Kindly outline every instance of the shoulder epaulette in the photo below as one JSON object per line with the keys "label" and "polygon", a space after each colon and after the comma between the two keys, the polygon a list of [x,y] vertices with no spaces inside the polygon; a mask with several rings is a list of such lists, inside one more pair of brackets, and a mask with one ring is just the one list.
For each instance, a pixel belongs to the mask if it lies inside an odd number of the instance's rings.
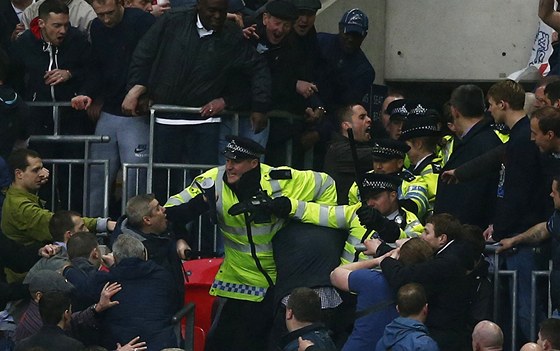
{"label": "shoulder epaulette", "polygon": [[404,170],[398,174],[399,177],[405,181],[411,182],[412,181],[416,178],[409,170]]}

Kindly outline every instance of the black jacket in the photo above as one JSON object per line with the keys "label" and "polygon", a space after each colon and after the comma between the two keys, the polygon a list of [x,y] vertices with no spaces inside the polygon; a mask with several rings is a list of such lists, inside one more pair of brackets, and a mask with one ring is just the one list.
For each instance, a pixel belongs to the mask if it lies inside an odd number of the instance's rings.
{"label": "black jacket", "polygon": [[150,29],[139,42],[133,55],[129,72],[128,88],[138,84],[148,87],[150,97],[154,103],[188,106],[201,106],[216,98],[223,97],[228,105],[228,97],[224,95],[228,75],[232,72],[239,71],[245,72],[249,76],[252,95],[252,111],[267,112],[271,101],[270,73],[265,62],[243,37],[240,28],[227,20],[220,32],[200,38],[196,27],[197,15],[196,9],[178,8],[161,17]]}
{"label": "black jacket", "polygon": [[38,333],[22,340],[17,344],[15,350],[18,351],[23,351],[37,348],[48,351],[72,350],[79,351],[84,349],[84,345],[79,341],[68,336],[64,332],[59,326],[44,325]]}
{"label": "black jacket", "polygon": [[104,321],[101,332],[103,339],[102,345],[109,349],[113,349],[117,343],[125,344],[137,336],[147,343],[148,351],[159,350],[169,347],[177,347],[177,342],[171,321],[172,316],[177,312],[175,303],[176,299],[173,279],[170,273],[152,261],[144,261],[137,258],[126,258],[114,266],[109,273],[98,272],[93,282],[92,296],[98,296],[106,282],[119,282],[122,286],[122,290],[113,298],[120,303],[104,312]]}
{"label": "black jacket", "polygon": [[[493,217],[499,171],[495,170],[489,174],[476,179],[456,184],[447,184],[440,179],[438,183],[438,189],[434,207],[434,213],[450,213],[457,217],[461,222],[478,226],[484,230],[491,222]],[[455,146],[450,158],[443,168],[442,172],[456,168],[473,159],[502,144],[491,126],[491,120],[483,119],[472,127],[462,140],[455,139]]]}
{"label": "black jacket", "polygon": [[[85,35],[73,27],[69,27],[65,38],[61,45],[57,47],[51,45],[42,40],[37,24],[31,22],[31,29],[24,32],[11,46],[10,53],[14,64],[19,64],[19,69],[25,73],[25,92],[24,97],[26,101],[69,101],[79,91],[84,79],[85,71],[89,64],[90,50],[90,45]],[[57,69],[70,70],[72,78],[66,82],[53,86],[52,91],[50,86],[45,84],[44,76],[46,71]]]}
{"label": "black jacket", "polygon": [[471,296],[470,282],[467,277],[467,269],[472,268],[472,255],[466,243],[455,240],[438,252],[432,260],[416,264],[405,266],[400,261],[390,258],[385,259],[380,263],[384,275],[392,288],[396,290],[405,284],[413,282],[421,284],[425,287],[428,295],[429,313],[425,324],[429,328],[431,336],[436,340],[442,350],[459,350],[459,347],[449,347],[463,345],[467,335],[467,322],[469,303]]}

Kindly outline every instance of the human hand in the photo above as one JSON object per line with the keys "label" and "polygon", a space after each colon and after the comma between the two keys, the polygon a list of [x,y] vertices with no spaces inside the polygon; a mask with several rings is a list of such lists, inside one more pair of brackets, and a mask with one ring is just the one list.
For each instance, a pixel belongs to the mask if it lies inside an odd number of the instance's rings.
{"label": "human hand", "polygon": [[122,289],[122,285],[116,282],[112,283],[107,282],[104,286],[103,290],[101,292],[99,301],[96,305],[95,310],[98,314],[118,304],[118,301],[111,301],[111,298]]}
{"label": "human hand", "polygon": [[357,215],[362,226],[369,230],[374,230],[379,217],[382,216],[377,209],[369,206],[364,202],[360,208],[356,212]]}
{"label": "human hand", "polygon": [[251,123],[253,132],[256,134],[260,132],[266,128],[268,124],[268,118],[265,113],[256,112],[252,112],[250,116]]}
{"label": "human hand", "polygon": [[307,99],[308,98],[317,92],[318,92],[318,88],[317,87],[314,83],[300,80],[298,80],[296,84],[296,92],[301,95],[305,98]]}
{"label": "human hand", "polygon": [[190,247],[184,239],[178,239],[176,243],[176,250],[178,255],[182,260],[186,260],[188,259],[187,254],[192,249]]}
{"label": "human hand", "polygon": [[314,343],[308,340],[304,340],[301,336],[298,339],[298,351],[304,351],[309,347],[314,345]]}
{"label": "human hand", "polygon": [[495,241],[492,236],[494,231],[493,226],[493,224],[490,224],[486,230],[484,230],[483,235],[486,242],[495,242]]}
{"label": "human hand", "polygon": [[136,116],[138,115],[139,102],[140,96],[146,92],[147,88],[141,85],[136,85],[130,89],[125,97],[121,106],[122,111],[125,115],[129,115]]}
{"label": "human hand", "polygon": [[516,245],[514,238],[506,238],[501,240],[500,240],[499,244],[501,245],[496,248],[496,253],[501,253],[508,250],[512,248]]}
{"label": "human hand", "polygon": [[256,39],[260,39],[259,35],[256,32],[256,24],[254,24],[250,26],[243,29],[243,35],[245,39],[250,39],[254,38]]}
{"label": "human hand", "polygon": [[60,252],[61,248],[61,246],[53,244],[48,244],[39,249],[38,254],[39,256],[47,258],[51,257]]}
{"label": "human hand", "polygon": [[25,27],[24,24],[20,23],[19,23],[15,26],[14,30],[11,35],[11,41],[15,41],[21,33],[25,31]]}
{"label": "human hand", "polygon": [[393,250],[389,253],[389,257],[393,258],[394,259],[398,260],[400,256],[400,248],[397,248]]}
{"label": "human hand", "polygon": [[101,260],[102,264],[108,268],[112,267],[115,263],[113,253],[109,253],[105,255],[101,255]]}
{"label": "human hand", "polygon": [[46,168],[44,167],[40,170],[39,174],[40,180],[40,184],[43,185],[47,183],[49,179],[50,171]]}
{"label": "human hand", "polygon": [[159,4],[153,5],[152,6],[152,11],[150,12],[154,17],[158,17],[162,15],[171,9],[171,4],[168,2]]}
{"label": "human hand", "polygon": [[147,350],[146,342],[140,342],[140,337],[135,337],[135,338],[130,341],[130,342],[126,344],[121,346],[118,342],[117,344],[117,351],[142,351]]}
{"label": "human hand", "polygon": [[101,111],[102,108],[104,103],[102,99],[95,99],[91,104],[86,110],[87,114],[91,121],[96,122],[99,120]]}
{"label": "human hand", "polygon": [[71,99],[71,107],[77,110],[83,110],[88,109],[92,102],[93,101],[91,97],[84,95],[78,95]]}
{"label": "human hand", "polygon": [[291,202],[289,198],[284,196],[280,196],[271,200],[268,205],[270,210],[272,214],[279,218],[288,218],[290,213],[292,209]]}
{"label": "human hand", "polygon": [[225,109],[226,105],[225,100],[222,98],[216,98],[218,99],[214,99],[202,107],[201,106],[200,112],[201,116],[205,117],[209,117],[213,116],[218,115]]}
{"label": "human hand", "polygon": [[107,230],[111,232],[114,231],[114,230],[116,226],[116,221],[108,220],[107,223]]}
{"label": "human hand", "polygon": [[324,115],[325,109],[323,108],[317,108],[313,109],[309,107],[305,109],[305,121],[308,123],[313,123],[321,119]]}
{"label": "human hand", "polygon": [[73,77],[72,76],[69,70],[61,69],[56,69],[48,71],[47,71],[44,76],[45,84],[48,85],[54,86],[65,82],[71,79]]}
{"label": "human hand", "polygon": [[459,181],[455,175],[455,169],[451,170],[445,171],[444,172],[440,174],[440,179],[441,177],[442,181],[448,184],[455,184],[459,183]]}
{"label": "human hand", "polygon": [[235,21],[237,25],[239,25],[240,28],[244,28],[244,23],[242,15],[238,13],[227,13],[227,19]]}

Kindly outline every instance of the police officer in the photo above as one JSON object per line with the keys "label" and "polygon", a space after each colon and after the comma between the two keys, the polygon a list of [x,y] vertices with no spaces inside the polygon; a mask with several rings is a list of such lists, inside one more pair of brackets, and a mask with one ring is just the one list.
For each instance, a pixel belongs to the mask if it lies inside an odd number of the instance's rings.
{"label": "police officer", "polygon": [[[284,218],[290,211],[290,203],[284,196],[329,205],[336,205],[336,191],[334,181],[327,174],[310,171],[301,171],[285,167],[275,168],[259,162],[259,157],[266,151],[258,143],[243,137],[227,136],[228,143],[223,153],[226,158],[226,165],[211,169],[197,177],[190,186],[170,198],[165,205],[168,218],[172,221],[187,222],[209,209],[213,212],[224,241],[225,257],[209,293],[221,298],[222,306],[218,311],[207,339],[206,350],[265,350],[273,312],[272,297],[276,274],[271,242],[276,233],[289,222]],[[202,193],[207,184],[213,182],[216,196],[212,198]]]}
{"label": "police officer", "polygon": [[[379,174],[397,174],[403,180],[398,190],[398,194],[400,206],[415,214],[419,218],[424,218],[429,207],[428,194],[428,187],[423,178],[414,176],[409,170],[403,170],[405,157],[410,148],[405,142],[399,140],[385,139],[381,139],[376,141],[372,148],[373,160],[373,172]],[[350,189],[348,196],[350,205],[355,204],[361,201],[359,197],[357,184],[355,182]]]}
{"label": "police officer", "polygon": [[362,187],[364,202],[346,206],[327,206],[291,199],[291,216],[305,223],[310,223],[327,227],[345,229],[350,230],[347,238],[341,258],[342,264],[360,260],[365,260],[371,258],[356,251],[356,245],[361,244],[367,239],[374,237],[378,237],[387,242],[394,243],[397,239],[418,236],[422,233],[423,227],[417,217],[411,212],[399,206],[397,193],[403,179],[393,174],[366,173],[362,182]]}
{"label": "police officer", "polygon": [[405,141],[410,148],[407,154],[412,164],[406,169],[416,177],[422,179],[426,185],[429,204],[426,214],[432,213],[437,191],[438,178],[441,168],[441,159],[436,156],[436,149],[440,135],[437,124],[438,120],[438,113],[434,110],[428,110],[419,104],[409,111],[408,117],[404,120],[401,131],[400,140]]}

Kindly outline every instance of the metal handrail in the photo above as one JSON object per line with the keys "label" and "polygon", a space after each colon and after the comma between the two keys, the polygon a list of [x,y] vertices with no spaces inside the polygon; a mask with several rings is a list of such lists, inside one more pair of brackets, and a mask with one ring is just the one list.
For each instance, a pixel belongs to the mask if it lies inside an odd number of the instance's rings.
{"label": "metal handrail", "polygon": [[66,101],[62,102],[50,101],[33,101],[31,102],[26,102],[27,105],[33,107],[52,107],[53,125],[54,135],[58,135],[60,130],[59,109],[61,107],[70,107],[72,102]]}

